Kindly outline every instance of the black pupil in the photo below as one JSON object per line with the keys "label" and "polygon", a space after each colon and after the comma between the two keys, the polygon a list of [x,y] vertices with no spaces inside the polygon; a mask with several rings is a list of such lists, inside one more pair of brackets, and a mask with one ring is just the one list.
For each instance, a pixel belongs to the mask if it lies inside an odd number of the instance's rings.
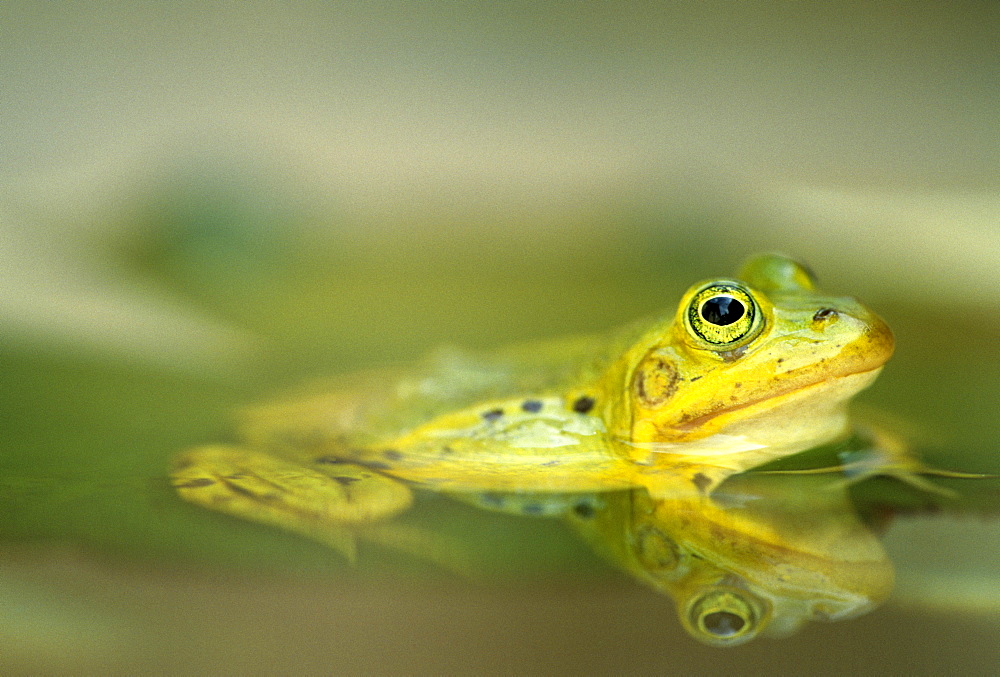
{"label": "black pupil", "polygon": [[732,612],[720,611],[707,614],[703,618],[703,623],[705,628],[714,635],[721,637],[730,637],[740,632],[745,624],[744,619]]}
{"label": "black pupil", "polygon": [[730,296],[717,296],[706,301],[701,308],[702,317],[709,323],[719,326],[725,326],[733,323],[741,319],[745,313],[745,309],[742,303],[736,299]]}

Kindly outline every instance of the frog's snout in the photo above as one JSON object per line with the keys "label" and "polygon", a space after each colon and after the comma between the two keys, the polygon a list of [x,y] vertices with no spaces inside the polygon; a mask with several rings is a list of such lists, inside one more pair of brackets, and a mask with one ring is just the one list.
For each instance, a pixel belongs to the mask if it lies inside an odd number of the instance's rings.
{"label": "frog's snout", "polygon": [[895,343],[893,332],[885,321],[873,313],[868,313],[864,320],[867,326],[863,339],[873,363],[873,368],[884,364],[890,358],[894,351]]}
{"label": "frog's snout", "polygon": [[860,303],[853,299],[845,299],[846,303],[837,308],[829,307],[820,307],[814,313],[811,321],[812,329],[822,333],[829,329],[840,332],[840,327],[847,323],[847,331],[856,337],[845,346],[841,357],[851,373],[873,370],[884,365],[894,352],[895,342],[893,332],[883,319]]}

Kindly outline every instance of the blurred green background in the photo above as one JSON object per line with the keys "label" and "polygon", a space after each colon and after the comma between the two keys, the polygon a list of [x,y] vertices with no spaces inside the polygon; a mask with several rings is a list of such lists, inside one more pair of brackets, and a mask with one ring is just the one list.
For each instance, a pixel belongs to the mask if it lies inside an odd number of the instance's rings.
{"label": "blurred green background", "polygon": [[751,252],[779,249],[809,262],[828,291],[858,296],[887,319],[897,335],[897,355],[863,401],[911,423],[937,466],[998,474],[996,395],[1000,389],[1000,222],[997,11],[992,3],[790,5],[781,3],[328,3],[229,5],[209,3],[12,3],[0,7],[0,385],[0,669],[5,673],[379,673],[762,672],[990,673],[1000,659],[999,492],[995,480],[945,482],[964,494],[937,514],[899,520],[885,537],[900,574],[895,600],[871,616],[725,652],[699,647],[681,633],[670,602],[604,566],[557,523],[490,516],[440,499],[425,499],[415,516],[465,540],[488,561],[488,582],[469,583],[391,553],[368,549],[354,570],[321,545],[181,504],[167,487],[164,469],[177,449],[230,436],[230,411],[304,381],[366,366],[404,364],[443,343],[486,349],[513,341],[603,329],[670,308],[694,280],[730,273]]}

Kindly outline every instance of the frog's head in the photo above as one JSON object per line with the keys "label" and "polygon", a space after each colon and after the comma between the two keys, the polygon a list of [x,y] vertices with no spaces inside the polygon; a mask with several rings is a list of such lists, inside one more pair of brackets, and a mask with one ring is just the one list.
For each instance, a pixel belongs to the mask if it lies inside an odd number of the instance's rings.
{"label": "frog's head", "polygon": [[893,336],[886,323],[854,299],[819,294],[813,277],[805,267],[781,255],[765,254],[748,260],[737,279],[716,279],[695,284],[682,298],[675,317],[648,332],[627,354],[613,377],[620,385],[624,379],[627,394],[606,414],[613,428],[637,450],[669,451],[676,445],[690,452],[691,442],[715,436],[714,454],[727,450],[720,440],[741,440],[738,444],[799,451],[841,434],[846,426],[846,401],[871,383],[893,351]]}

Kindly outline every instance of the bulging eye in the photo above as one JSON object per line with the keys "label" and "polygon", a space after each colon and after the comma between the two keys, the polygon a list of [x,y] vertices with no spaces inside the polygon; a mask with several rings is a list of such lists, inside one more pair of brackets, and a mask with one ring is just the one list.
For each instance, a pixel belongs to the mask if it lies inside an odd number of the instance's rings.
{"label": "bulging eye", "polygon": [[694,295],[688,308],[687,319],[692,332],[706,342],[722,348],[727,348],[754,335],[761,325],[761,315],[758,305],[747,290],[735,284],[713,284]]}
{"label": "bulging eye", "polygon": [[762,614],[758,604],[742,591],[729,588],[719,588],[710,591],[695,599],[689,607],[687,620],[690,629],[696,638],[716,646],[739,644],[752,638],[760,631]]}

